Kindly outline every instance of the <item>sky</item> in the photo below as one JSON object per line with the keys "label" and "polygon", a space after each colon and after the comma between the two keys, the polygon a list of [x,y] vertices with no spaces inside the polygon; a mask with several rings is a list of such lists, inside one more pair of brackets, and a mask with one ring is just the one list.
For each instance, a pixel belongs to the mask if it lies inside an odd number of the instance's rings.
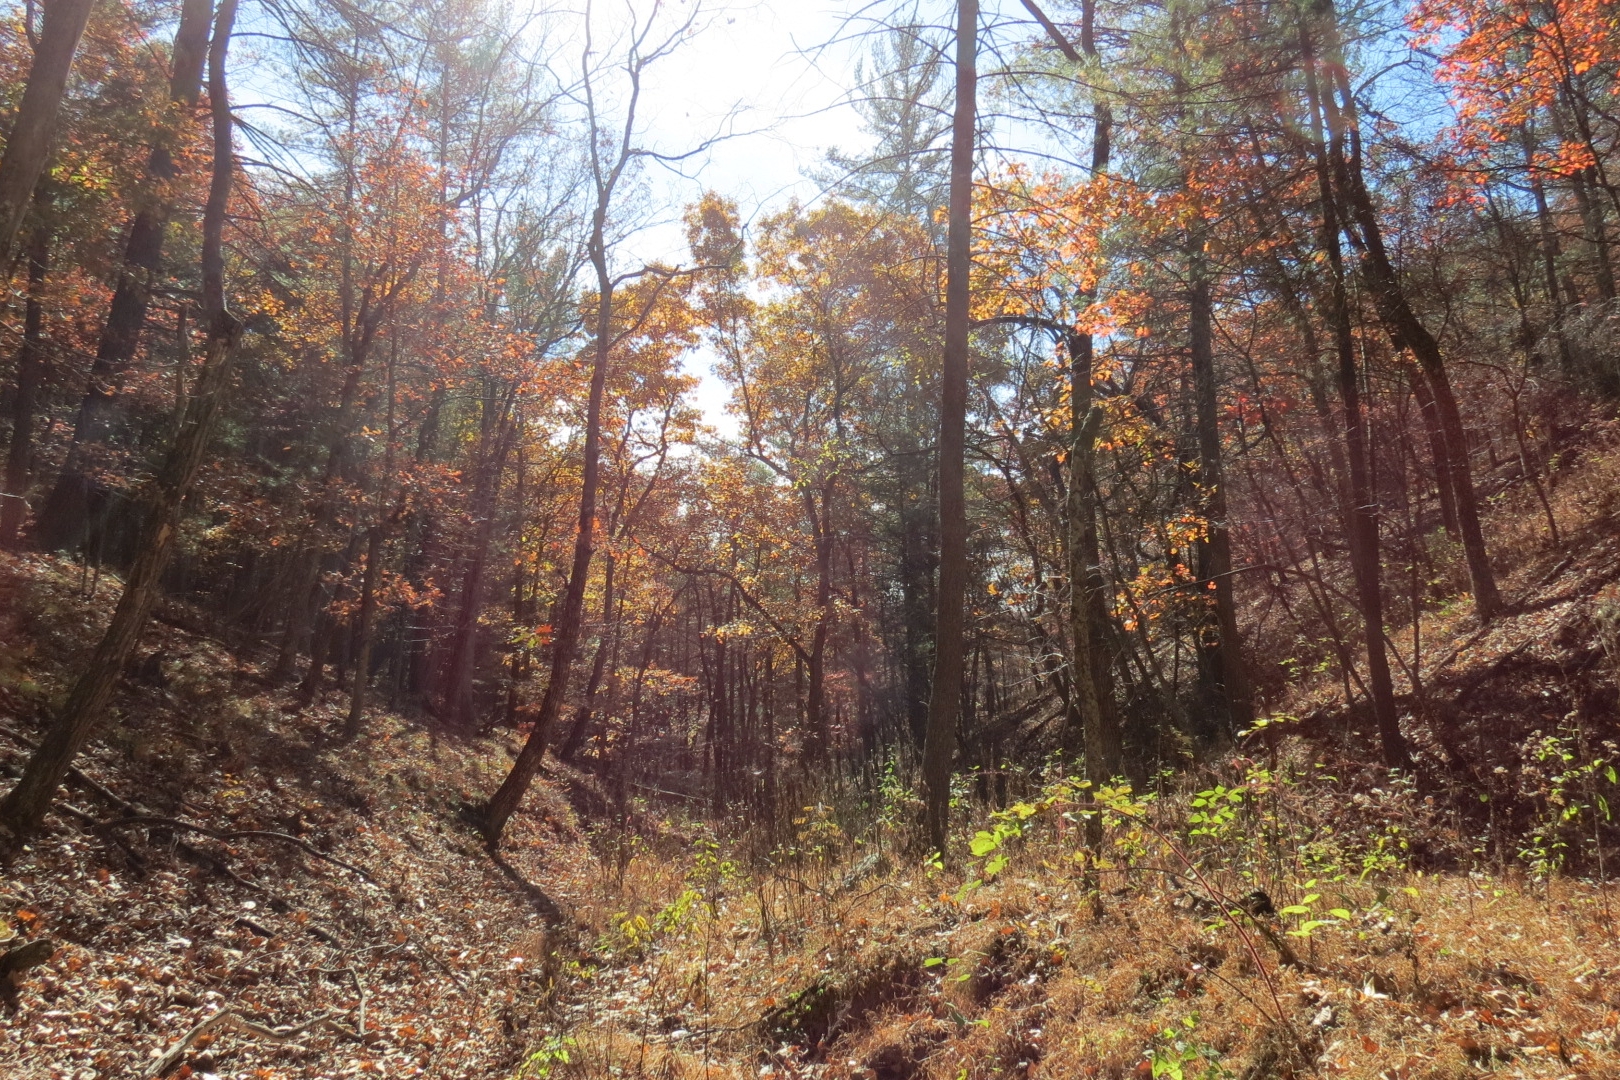
{"label": "sky", "polygon": [[[793,196],[808,202],[820,189],[805,173],[821,162],[828,147],[856,149],[867,142],[848,96],[854,81],[854,49],[840,40],[850,3],[838,4],[815,0],[739,0],[723,7],[716,6],[697,32],[649,71],[645,143],[666,151],[683,151],[723,128],[738,132],[680,169],[685,178],[672,173],[648,178],[678,205],[708,187],[737,201],[745,216],[784,205]],[[636,246],[645,246],[647,257],[680,258],[685,248],[678,226],[647,228]]]}
{"label": "sky", "polygon": [[[833,147],[855,152],[870,143],[849,100],[857,50],[849,41],[848,11],[859,6],[854,0],[734,0],[729,4],[709,6],[694,35],[649,69],[644,94],[643,144],[666,153],[682,153],[722,129],[736,133],[675,170],[653,169],[646,177],[655,211],[621,247],[621,262],[690,262],[678,213],[705,190],[712,189],[736,201],[745,221],[784,207],[794,198],[805,204],[819,196],[821,186],[808,175]],[[725,412],[728,389],[712,374],[710,357],[700,352],[686,359],[687,370],[702,380],[693,398],[709,424],[725,435],[735,435],[736,423]]]}

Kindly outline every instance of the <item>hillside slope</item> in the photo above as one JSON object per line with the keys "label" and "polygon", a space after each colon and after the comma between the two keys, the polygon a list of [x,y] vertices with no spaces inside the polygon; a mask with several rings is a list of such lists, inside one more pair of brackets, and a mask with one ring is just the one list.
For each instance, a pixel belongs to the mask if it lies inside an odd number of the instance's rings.
{"label": "hillside slope", "polygon": [[[145,638],[145,655],[48,828],[6,871],[0,889],[0,933],[60,945],[52,961],[28,972],[0,1018],[0,1057],[7,1077],[136,1076],[200,1021],[223,1008],[260,1027],[303,1029],[280,1039],[223,1027],[198,1039],[176,1068],[238,1076],[428,1075],[478,1077],[508,1075],[557,985],[559,907],[589,912],[595,866],[560,787],[543,777],[507,847],[511,862],[498,867],[458,815],[460,805],[497,784],[510,749],[505,742],[459,743],[386,714],[373,717],[366,737],[347,747],[329,741],[344,718],[339,700],[295,712],[286,695],[271,693],[219,643],[158,621]],[[76,566],[43,558],[1,560],[0,769],[14,777],[48,704],[89,650],[92,626],[116,596],[108,581],[89,599]]]}

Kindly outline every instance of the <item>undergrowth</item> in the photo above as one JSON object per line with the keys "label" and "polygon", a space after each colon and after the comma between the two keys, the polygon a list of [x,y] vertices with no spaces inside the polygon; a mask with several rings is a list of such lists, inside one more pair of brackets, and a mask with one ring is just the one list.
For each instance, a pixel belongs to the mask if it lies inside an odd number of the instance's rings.
{"label": "undergrowth", "polygon": [[[1413,860],[1414,837],[1448,827],[1432,801],[1398,778],[1384,789],[1353,794],[1287,742],[1277,760],[1232,759],[1199,778],[1162,779],[1148,791],[1061,779],[998,811],[960,805],[957,857],[947,864],[896,854],[914,849],[904,792],[850,836],[822,805],[802,809],[788,838],[767,858],[730,858],[724,840],[704,834],[681,860],[634,860],[620,881],[623,908],[602,914],[593,989],[528,1060],[519,1075],[583,1078],[724,1076],[966,1080],[991,1076],[1230,1078],[1313,1076],[1440,1078],[1480,1074],[1575,1077],[1620,1076],[1620,956],[1609,884],[1567,875],[1550,847],[1497,874],[1429,872]],[[1556,825],[1598,811],[1568,794],[1588,783],[1613,784],[1604,767],[1572,769],[1554,749],[1566,799],[1551,804]]]}

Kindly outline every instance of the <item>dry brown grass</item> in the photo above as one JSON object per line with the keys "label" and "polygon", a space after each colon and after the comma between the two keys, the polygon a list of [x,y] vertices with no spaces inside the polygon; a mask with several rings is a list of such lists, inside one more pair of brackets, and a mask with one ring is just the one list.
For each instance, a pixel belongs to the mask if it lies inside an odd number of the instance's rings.
{"label": "dry brown grass", "polygon": [[[1159,835],[1120,820],[1111,834],[1116,862],[1102,877],[1104,916],[1096,919],[1076,853],[1079,835],[1054,806],[1036,816],[999,879],[964,887],[978,860],[949,873],[912,865],[840,890],[845,866],[730,880],[713,909],[698,903],[615,965],[604,965],[570,1031],[569,1077],[813,1076],[825,1080],[968,1080],[983,1077],[1143,1077],[1179,1043],[1185,1078],[1322,1076],[1410,1080],[1473,1076],[1620,1077],[1620,955],[1610,890],[1568,879],[1545,883],[1386,869],[1365,875],[1348,867],[1354,839],[1346,839],[1342,872],[1309,871],[1258,834],[1276,821],[1253,816],[1256,837],[1189,842],[1183,800],[1168,798],[1148,813]],[[1328,920],[1308,937],[1285,936],[1300,917],[1264,920],[1299,956],[1293,968],[1247,916],[1230,917],[1188,898],[1209,890],[1225,901],[1251,888],[1262,879],[1280,907],[1320,892],[1312,911]],[[1270,809],[1285,836],[1297,834],[1296,805],[1330,794],[1295,789]],[[1205,880],[1189,883],[1180,856],[1199,862]]]}

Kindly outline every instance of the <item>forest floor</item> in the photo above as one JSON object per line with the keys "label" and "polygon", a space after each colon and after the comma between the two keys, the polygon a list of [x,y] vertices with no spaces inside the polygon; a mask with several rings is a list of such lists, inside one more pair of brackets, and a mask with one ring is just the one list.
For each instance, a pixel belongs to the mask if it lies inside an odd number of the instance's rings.
{"label": "forest floor", "polygon": [[[271,692],[220,643],[174,624],[186,612],[172,607],[144,638],[144,660],[79,765],[81,774],[42,835],[0,874],[0,937],[47,937],[61,946],[50,963],[29,971],[0,1010],[0,1075],[10,1078],[137,1077],[199,1022],[224,1009],[259,1028],[306,1030],[270,1037],[222,1022],[196,1040],[171,1073],[263,1077],[383,1075],[510,1076],[532,1037],[529,1025],[563,975],[557,939],[562,910],[589,914],[598,893],[595,866],[555,777],[542,777],[510,834],[509,859],[497,866],[459,812],[467,801],[494,788],[510,760],[506,741],[458,741],[384,713],[372,716],[366,736],[346,747],[329,738],[344,722],[343,694],[298,710],[285,692]],[[88,654],[95,626],[116,599],[115,583],[104,578],[92,598],[76,564],[42,557],[2,558],[0,569],[0,771],[15,776],[53,701]]]}
{"label": "forest floor", "polygon": [[[581,824],[603,800],[590,778],[554,764],[542,775],[495,861],[465,817],[466,806],[495,787],[517,746],[511,733],[461,740],[420,721],[378,712],[355,744],[337,743],[347,696],[336,692],[302,709],[175,603],[165,609],[47,829],[0,878],[0,950],[47,938],[56,952],[0,992],[0,1074],[8,1079],[122,1077],[333,1078],[343,1076],[957,1080],[985,1077],[1359,1078],[1620,1077],[1620,937],[1606,868],[1581,862],[1583,829],[1600,814],[1593,760],[1615,761],[1617,680],[1606,642],[1620,624],[1620,452],[1589,453],[1553,491],[1565,532],[1562,544],[1504,533],[1512,614],[1480,633],[1461,610],[1439,607],[1420,624],[1427,661],[1402,682],[1420,782],[1379,786],[1362,723],[1307,685],[1282,706],[1297,717],[1272,748],[1252,747],[1144,794],[1033,785],[1002,811],[963,805],[965,836],[949,869],[909,856],[906,793],[872,805],[859,835],[845,834],[825,807],[805,807],[771,850],[642,808],[630,829]],[[0,556],[0,774],[14,776],[116,597],[116,582],[57,558]],[[1101,854],[1085,856],[1083,819],[1107,811]],[[1505,498],[1501,518],[1527,521]]]}

